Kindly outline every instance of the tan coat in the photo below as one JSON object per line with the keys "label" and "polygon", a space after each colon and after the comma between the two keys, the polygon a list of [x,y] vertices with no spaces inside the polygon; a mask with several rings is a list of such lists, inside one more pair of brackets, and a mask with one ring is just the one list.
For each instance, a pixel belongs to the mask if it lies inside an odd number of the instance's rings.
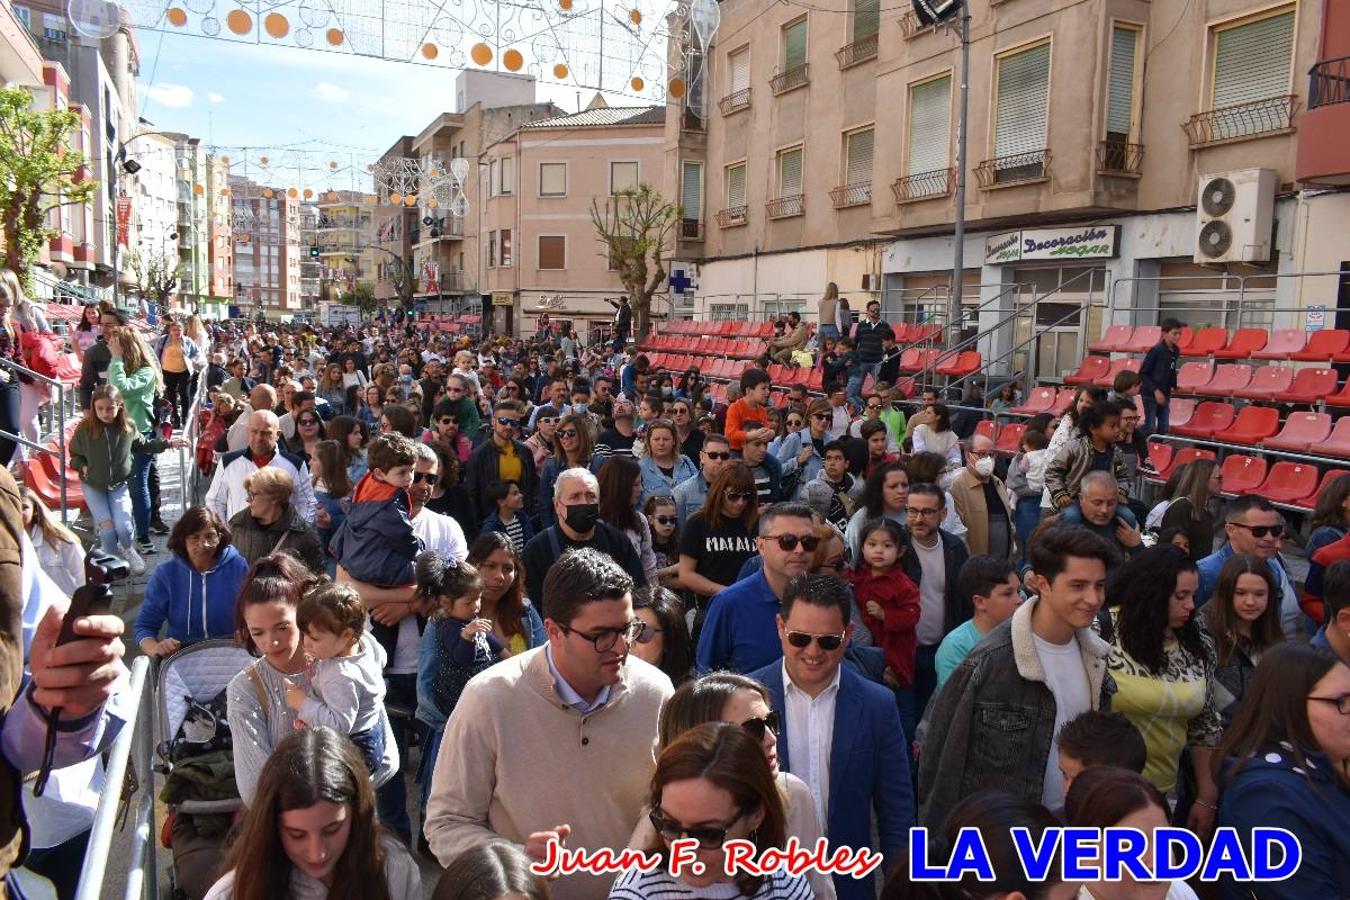
{"label": "tan coat", "polygon": [[[967,528],[966,543],[972,555],[986,555],[989,550],[989,516],[983,484],[967,467],[963,467],[948,489],[958,515]],[[1001,500],[1008,519],[1010,532],[1010,544],[1015,542],[1014,515],[1008,501],[1006,485],[994,475],[990,477]]]}

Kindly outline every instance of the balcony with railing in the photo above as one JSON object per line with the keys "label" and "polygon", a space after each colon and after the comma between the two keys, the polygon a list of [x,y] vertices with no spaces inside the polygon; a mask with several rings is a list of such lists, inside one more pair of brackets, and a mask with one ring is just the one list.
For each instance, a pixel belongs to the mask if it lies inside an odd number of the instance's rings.
{"label": "balcony with railing", "polygon": [[698,219],[685,218],[681,220],[680,238],[684,240],[699,241],[703,240],[704,236],[704,225],[702,221]]}
{"label": "balcony with railing", "polygon": [[1096,151],[1097,173],[1106,175],[1132,177],[1139,177],[1144,149],[1143,145],[1110,138],[1098,143]]}
{"label": "balcony with railing", "polygon": [[804,194],[795,194],[777,198],[766,203],[766,213],[769,219],[779,219],[795,217],[804,215]]}
{"label": "balcony with railing", "polygon": [[849,68],[878,56],[879,40],[878,32],[874,32],[870,35],[859,38],[835,52],[835,57],[841,70]]}
{"label": "balcony with railing", "polygon": [[747,87],[724,96],[719,102],[719,109],[724,117],[749,108],[751,100],[751,89]]}
{"label": "balcony with railing", "polygon": [[924,34],[932,33],[936,30],[934,25],[925,25],[912,9],[907,9],[898,21],[903,36],[908,40]]}
{"label": "balcony with railing", "polygon": [[1000,188],[1006,186],[1039,182],[1048,179],[1051,153],[1049,148],[992,158],[981,162],[974,170],[981,188],[986,190]]}
{"label": "balcony with railing", "polygon": [[955,168],[944,168],[903,176],[892,183],[891,187],[897,203],[902,204],[950,196],[955,186]]}
{"label": "balcony with railing", "polygon": [[1192,148],[1197,148],[1263,136],[1288,133],[1293,130],[1292,120],[1299,104],[1295,95],[1282,95],[1214,109],[1195,114],[1183,126]]}
{"label": "balcony with railing", "polygon": [[783,94],[809,84],[809,64],[802,64],[775,74],[771,79],[770,84],[772,91],[775,96]]}
{"label": "balcony with railing", "polygon": [[833,205],[837,209],[871,204],[872,194],[872,183],[868,181],[839,186],[831,190],[830,194]]}
{"label": "balcony with railing", "polygon": [[746,225],[748,220],[748,206],[742,205],[727,208],[719,211],[716,216],[717,221],[720,228],[728,228]]}
{"label": "balcony with railing", "polygon": [[1335,185],[1350,183],[1350,144],[1345,140],[1350,131],[1350,56],[1319,61],[1311,69],[1309,75],[1308,108],[1300,118],[1295,178],[1301,182]]}

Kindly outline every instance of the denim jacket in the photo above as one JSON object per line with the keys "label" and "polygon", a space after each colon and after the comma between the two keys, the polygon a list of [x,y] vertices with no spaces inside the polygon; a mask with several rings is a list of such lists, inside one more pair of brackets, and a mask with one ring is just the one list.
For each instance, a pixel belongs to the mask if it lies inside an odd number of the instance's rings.
{"label": "denim jacket", "polygon": [[[1031,622],[1037,599],[1021,605],[1011,619],[994,628],[956,668],[935,699],[929,715],[919,763],[920,824],[939,828],[957,801],[981,790],[996,788],[1032,802],[1040,802],[1054,734],[1056,711],[1054,695],[1046,684],[1044,670],[1034,644]],[[1089,628],[1079,630],[1076,638],[1089,679],[1089,695],[1095,710],[1108,710],[1116,687],[1106,668],[1109,645]],[[961,752],[942,752],[943,748],[955,748]]]}
{"label": "denim jacket", "polygon": [[642,488],[640,504],[645,504],[646,500],[653,496],[673,496],[675,487],[698,474],[698,470],[689,458],[677,452],[676,463],[672,477],[666,477],[653,458],[645,456],[640,461]]}

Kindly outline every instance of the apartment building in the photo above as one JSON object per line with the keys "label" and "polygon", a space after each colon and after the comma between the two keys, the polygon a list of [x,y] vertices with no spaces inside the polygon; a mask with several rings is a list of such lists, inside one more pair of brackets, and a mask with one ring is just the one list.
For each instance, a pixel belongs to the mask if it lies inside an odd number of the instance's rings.
{"label": "apartment building", "polygon": [[[384,304],[397,305],[399,297],[393,274],[405,265],[404,261],[412,259],[412,239],[418,210],[402,204],[385,203],[376,205],[373,213],[375,230],[374,287],[376,299]],[[396,164],[398,160],[413,158],[413,136],[404,135],[392,144],[375,164],[382,169]]]}
{"label": "apartment building", "polygon": [[204,316],[221,319],[228,317],[228,306],[234,299],[234,276],[233,243],[228,158],[217,154],[207,156],[206,168],[207,234],[203,236],[207,243],[209,273],[207,279],[208,296],[199,300],[197,312]]}
{"label": "apartment building", "polygon": [[234,279],[236,308],[231,311],[233,315],[252,317],[262,316],[274,320],[291,318],[301,310],[300,266],[301,248],[300,201],[285,189],[266,186],[239,176],[230,176],[230,196],[232,208]]}
{"label": "apartment building", "polygon": [[374,195],[359,191],[341,190],[321,193],[315,206],[318,215],[315,232],[322,278],[335,284],[339,294],[354,290],[358,283],[375,283],[376,199]]}
{"label": "apartment building", "polygon": [[211,241],[210,218],[210,199],[207,190],[210,158],[200,139],[179,133],[167,133],[173,141],[176,156],[177,232],[177,248],[180,260],[178,302],[184,309],[196,309],[199,304],[210,303],[210,245]]}
{"label": "apartment building", "polygon": [[611,322],[614,309],[604,300],[625,293],[592,223],[592,202],[603,205],[610,196],[645,183],[661,189],[665,162],[666,109],[662,107],[609,108],[597,103],[588,110],[522,125],[507,137],[488,147],[478,173],[478,188],[484,199],[478,232],[482,238],[483,293],[491,298],[491,330],[497,333],[531,334],[540,315],[547,312],[552,320],[570,319],[584,338],[591,326]]}
{"label": "apartment building", "polygon": [[[1346,233],[1347,195],[1306,190],[1296,166],[1309,97],[1306,73],[1321,56],[1331,3],[1259,0],[971,0],[963,281],[964,332],[989,331],[1021,314],[1022,319],[981,346],[987,358],[1022,366],[1034,344],[1037,375],[1051,378],[1075,360],[1105,321],[1150,322],[1173,311],[1199,323],[1301,327],[1307,308],[1336,302],[1337,278],[1284,277],[1296,272],[1336,272],[1348,254],[1329,236]],[[856,305],[878,296],[893,316],[915,319],[944,312],[952,273],[961,47],[956,29],[921,27],[911,13],[879,9],[876,0],[856,0],[846,15],[798,5],[725,0],[703,85],[692,85],[666,129],[667,173],[677,169],[684,184],[701,173],[704,188],[688,191],[680,254],[698,267],[698,315],[736,319],[795,308],[812,317],[824,284],[833,280]],[[692,98],[709,110],[701,131],[689,128],[684,108]],[[1218,192],[1219,202],[1197,208],[1203,184]]]}

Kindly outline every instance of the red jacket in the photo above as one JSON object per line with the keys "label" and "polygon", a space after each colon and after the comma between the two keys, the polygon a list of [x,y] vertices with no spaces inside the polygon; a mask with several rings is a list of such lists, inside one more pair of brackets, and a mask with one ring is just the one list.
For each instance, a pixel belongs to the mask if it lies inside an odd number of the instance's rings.
{"label": "red jacket", "polygon": [[1305,588],[1301,602],[1302,609],[1319,625],[1326,624],[1323,594],[1323,581],[1327,570],[1336,563],[1350,558],[1350,534],[1340,540],[1324,546],[1315,552],[1311,559],[1305,582]]}
{"label": "red jacket", "polygon": [[[916,631],[921,611],[919,589],[905,574],[898,563],[888,572],[881,575],[870,575],[870,566],[860,561],[859,567],[849,574],[856,600],[864,622],[871,631],[878,645],[883,649],[886,663],[903,686],[913,685],[917,642]],[[880,618],[867,613],[867,604],[872,601],[878,603],[885,614]]]}

